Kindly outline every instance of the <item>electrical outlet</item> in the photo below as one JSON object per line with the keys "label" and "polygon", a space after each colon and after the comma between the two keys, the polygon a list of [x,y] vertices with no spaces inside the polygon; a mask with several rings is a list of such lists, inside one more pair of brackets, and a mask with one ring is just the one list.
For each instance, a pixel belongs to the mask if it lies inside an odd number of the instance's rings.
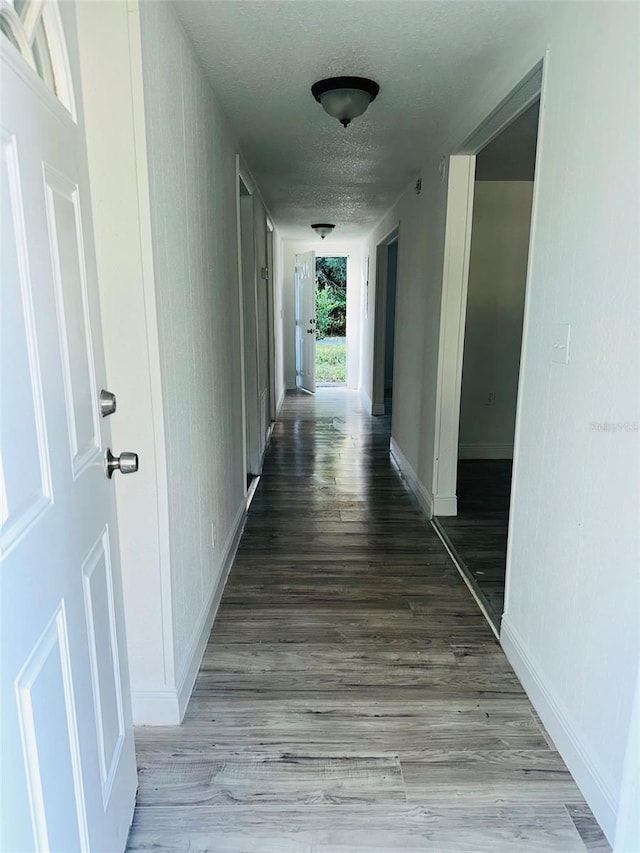
{"label": "electrical outlet", "polygon": [[487,406],[491,406],[495,405],[496,399],[496,393],[494,392],[489,392],[487,396],[486,402],[485,405]]}
{"label": "electrical outlet", "polygon": [[215,552],[217,541],[217,523],[214,519],[211,523],[211,540],[212,548]]}

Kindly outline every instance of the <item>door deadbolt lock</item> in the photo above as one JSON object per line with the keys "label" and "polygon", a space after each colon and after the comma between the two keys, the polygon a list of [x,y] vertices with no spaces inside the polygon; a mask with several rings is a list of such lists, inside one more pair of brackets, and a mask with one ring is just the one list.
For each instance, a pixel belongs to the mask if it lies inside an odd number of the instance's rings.
{"label": "door deadbolt lock", "polygon": [[103,389],[100,393],[99,399],[100,413],[103,418],[115,413],[117,406],[116,396],[113,393]]}
{"label": "door deadbolt lock", "polygon": [[124,452],[118,457],[114,456],[108,448],[106,454],[106,474],[110,480],[117,469],[123,474],[128,474],[137,472],[139,467],[138,454],[133,452]]}

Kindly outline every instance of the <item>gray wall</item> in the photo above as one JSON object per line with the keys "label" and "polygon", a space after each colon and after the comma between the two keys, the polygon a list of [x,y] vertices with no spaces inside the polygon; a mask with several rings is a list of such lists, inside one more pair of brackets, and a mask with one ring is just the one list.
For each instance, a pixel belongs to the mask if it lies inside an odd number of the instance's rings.
{"label": "gray wall", "polygon": [[393,378],[395,331],[395,310],[397,275],[397,265],[398,245],[397,241],[389,245],[388,249],[387,270],[386,310],[385,321],[385,351],[384,384],[385,390],[391,389],[393,385]]}
{"label": "gray wall", "polygon": [[531,182],[476,182],[475,187],[471,250],[465,332],[459,439],[459,458],[508,458],[512,457],[518,383],[533,186]]}

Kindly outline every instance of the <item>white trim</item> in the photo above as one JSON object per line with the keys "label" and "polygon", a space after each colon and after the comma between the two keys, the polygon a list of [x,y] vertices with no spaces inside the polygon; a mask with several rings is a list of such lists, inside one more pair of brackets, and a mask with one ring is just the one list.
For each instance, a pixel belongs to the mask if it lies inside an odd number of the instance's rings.
{"label": "white trim", "polygon": [[174,662],[171,560],[168,487],[163,389],[160,359],[159,327],[156,302],[150,191],[148,171],[146,125],[144,108],[145,102],[142,68],[142,41],[138,3],[130,0],[127,4],[128,34],[130,55],[131,99],[135,155],[136,187],[138,210],[140,258],[145,321],[146,351],[148,355],[148,374],[151,397],[157,513],[157,540],[159,563],[162,624],[163,667],[165,682],[173,678]]}
{"label": "white trim", "polygon": [[477,154],[506,129],[539,98],[542,87],[544,68],[544,59],[541,59],[536,65],[520,82],[496,107],[473,132],[465,141],[459,150],[459,153]]}
{"label": "white trim", "polygon": [[505,612],[502,622],[500,637],[501,644],[509,661],[554,743],[608,839],[613,841],[616,824],[616,797],[600,774],[589,754],[589,750],[582,742],[574,724],[566,710],[545,681],[544,675]]}
{"label": "white trim", "polygon": [[457,495],[433,495],[433,514],[436,516],[457,516]]}
{"label": "white trim", "polygon": [[416,499],[420,507],[426,516],[431,519],[433,515],[433,497],[420,480],[418,476],[400,449],[393,436],[390,441],[390,452],[392,460],[395,464],[410,490]]}
{"label": "white trim", "polygon": [[246,515],[244,502],[239,508],[223,551],[221,562],[222,569],[203,614],[199,627],[194,633],[184,659],[185,663],[177,683],[177,691],[179,718],[181,722],[187,707],[195,682],[229,574],[243,533]]}
{"label": "white trim", "polygon": [[242,476],[244,482],[248,469],[247,422],[245,365],[244,318],[244,289],[242,255],[241,197],[240,192],[240,180],[249,188],[243,177],[240,155],[236,153],[235,157],[236,187],[236,230],[237,252],[237,276],[239,315],[240,370],[241,411],[242,427],[242,445],[243,465]]}
{"label": "white trim", "polygon": [[432,489],[434,494],[452,496],[456,494],[458,445],[462,368],[470,255],[475,172],[475,155],[453,155],[449,160],[444,254],[435,420],[436,426],[433,454],[433,474]]}
{"label": "white trim", "polygon": [[359,393],[365,410],[373,415],[373,405],[371,399],[368,394],[364,388],[360,388]]}
{"label": "white trim", "polygon": [[132,710],[134,726],[156,726],[177,725],[181,723],[177,693],[175,689],[168,688],[164,690],[150,691],[132,691]]}
{"label": "white trim", "polygon": [[246,511],[244,501],[238,511],[224,549],[222,559],[222,570],[208,602],[203,611],[203,615],[193,635],[183,659],[182,671],[177,681],[177,687],[151,691],[136,691],[132,693],[133,721],[134,725],[156,726],[179,725],[183,718],[204,653],[241,537],[246,519]]}
{"label": "white trim", "polygon": [[471,460],[478,459],[509,459],[513,458],[513,443],[504,444],[490,443],[470,443],[468,444],[459,444],[458,449],[458,458]]}
{"label": "white trim", "polygon": [[246,510],[248,511],[252,501],[254,497],[259,484],[261,477],[260,475],[255,475],[247,489],[245,500]]}
{"label": "white trim", "polygon": [[134,690],[131,694],[131,702],[133,713],[133,726],[180,726],[180,711],[178,705],[178,693],[169,687],[165,690]]}

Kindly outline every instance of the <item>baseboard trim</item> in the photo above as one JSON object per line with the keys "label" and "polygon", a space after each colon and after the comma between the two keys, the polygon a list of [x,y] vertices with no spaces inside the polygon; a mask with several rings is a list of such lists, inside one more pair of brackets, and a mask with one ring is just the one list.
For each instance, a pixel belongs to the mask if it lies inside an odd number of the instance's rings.
{"label": "baseboard trim", "polygon": [[458,449],[458,459],[513,459],[513,444],[474,443],[466,444],[460,443]]}
{"label": "baseboard trim", "polygon": [[178,725],[181,721],[177,690],[168,688],[164,690],[148,691],[132,691],[132,714],[134,726],[155,726]]}
{"label": "baseboard trim", "polygon": [[390,451],[391,457],[399,472],[417,501],[420,507],[428,519],[432,519],[434,506],[433,497],[419,479],[416,473],[400,449],[396,442],[392,437],[390,441]]}
{"label": "baseboard trim", "polygon": [[445,495],[435,495],[433,498],[433,514],[436,516],[457,516],[457,496]]}
{"label": "baseboard trim", "polygon": [[600,774],[589,755],[588,749],[583,745],[574,729],[569,715],[550,690],[539,667],[527,650],[523,641],[505,613],[502,622],[500,637],[501,644],[509,661],[548,732],[609,841],[613,844],[616,825],[616,798]]}
{"label": "baseboard trim", "polygon": [[246,511],[248,511],[259,484],[261,477],[260,475],[253,477],[252,481],[247,491],[245,500],[246,502]]}
{"label": "baseboard trim", "polygon": [[366,391],[362,388],[360,388],[359,393],[365,410],[371,414],[373,414],[373,405],[371,399]]}
{"label": "baseboard trim", "polygon": [[240,542],[246,519],[246,510],[244,502],[239,508],[223,551],[221,562],[222,570],[208,603],[204,609],[199,628],[194,632],[192,641],[189,647],[178,683],[178,701],[180,718],[181,722],[191,695],[213,624],[232,565]]}

